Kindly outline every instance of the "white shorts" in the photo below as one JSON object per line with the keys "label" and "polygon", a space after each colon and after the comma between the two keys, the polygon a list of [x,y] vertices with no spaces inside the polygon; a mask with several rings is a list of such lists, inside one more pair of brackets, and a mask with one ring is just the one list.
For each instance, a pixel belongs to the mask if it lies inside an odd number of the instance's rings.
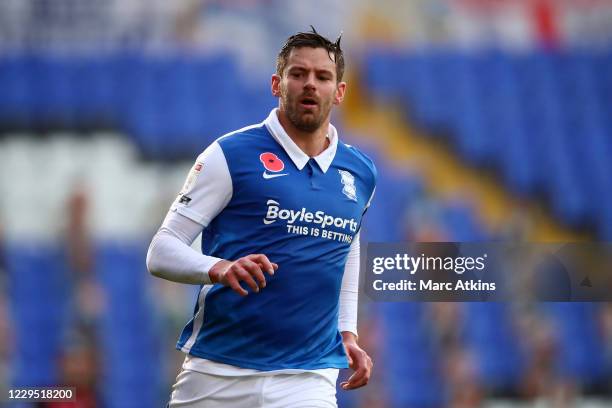
{"label": "white shorts", "polygon": [[240,376],[221,376],[183,369],[179,374],[173,389],[168,407],[173,408],[185,407],[192,408],[337,408],[335,382],[319,374],[306,372],[286,374]]}

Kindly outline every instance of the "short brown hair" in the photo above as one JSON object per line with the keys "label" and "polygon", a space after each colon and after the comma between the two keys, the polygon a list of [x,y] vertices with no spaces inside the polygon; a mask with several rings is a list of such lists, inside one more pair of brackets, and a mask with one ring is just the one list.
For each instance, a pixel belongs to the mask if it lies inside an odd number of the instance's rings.
{"label": "short brown hair", "polygon": [[336,74],[338,83],[342,80],[345,65],[343,52],[340,46],[340,43],[342,34],[333,42],[316,32],[315,28],[311,26],[312,32],[299,32],[289,37],[279,52],[276,64],[276,71],[278,75],[282,76],[283,72],[287,65],[289,55],[292,49],[304,47],[319,48],[325,49],[336,66]]}

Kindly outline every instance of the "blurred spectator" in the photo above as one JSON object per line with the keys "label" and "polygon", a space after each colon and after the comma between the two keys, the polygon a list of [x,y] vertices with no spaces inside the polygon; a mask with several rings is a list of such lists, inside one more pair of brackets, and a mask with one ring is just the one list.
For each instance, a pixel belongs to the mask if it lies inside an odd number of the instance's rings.
{"label": "blurred spectator", "polygon": [[104,299],[102,290],[94,275],[93,268],[93,247],[91,235],[89,228],[90,207],[86,188],[83,182],[76,182],[67,200],[66,250],[68,257],[68,263],[72,272],[71,280],[74,290],[74,298],[75,308],[77,312],[76,321],[83,321],[89,324],[94,324],[104,307]]}
{"label": "blurred spectator", "polygon": [[460,304],[441,302],[429,304],[429,311],[441,350],[445,352],[444,363],[445,378],[448,383],[450,395],[451,407],[456,408],[462,408],[475,407],[481,405],[485,396],[484,389],[478,381],[476,362],[474,357],[463,345],[460,339],[462,315],[464,311]]}
{"label": "blurred spectator", "polygon": [[101,406],[100,401],[98,387],[99,383],[100,367],[97,343],[95,340],[94,332],[87,326],[80,326],[72,330],[72,332],[64,346],[64,350],[58,360],[58,365],[60,373],[60,383],[55,386],[61,387],[74,387],[76,396],[75,401],[67,402],[45,402],[37,404],[41,408],[93,408]]}
{"label": "blurred spectator", "polygon": [[411,206],[406,209],[405,221],[404,221],[406,241],[415,242],[446,242],[450,240],[447,232],[442,224],[441,217],[441,211],[438,201],[422,196],[415,199]]}
{"label": "blurred spectator", "polygon": [[554,364],[557,352],[555,342],[553,330],[549,321],[536,308],[524,309],[516,313],[521,331],[522,337],[526,342],[530,351],[531,356],[525,377],[525,386],[524,393],[525,397],[532,400],[538,398],[550,395],[551,391],[554,374]]}

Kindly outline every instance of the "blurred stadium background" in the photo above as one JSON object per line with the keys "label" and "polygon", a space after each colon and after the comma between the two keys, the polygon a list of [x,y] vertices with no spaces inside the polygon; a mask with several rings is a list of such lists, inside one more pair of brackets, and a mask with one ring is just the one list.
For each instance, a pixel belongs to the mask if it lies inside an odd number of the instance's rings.
{"label": "blurred stadium background", "polygon": [[[4,400],[9,387],[73,385],[78,389],[78,407],[163,407],[184,356],[173,345],[193,306],[196,288],[168,283],[148,276],[144,263],[146,248],[198,152],[223,133],[262,120],[276,102],[267,90],[277,50],[288,35],[312,25],[333,39],[343,30],[343,44],[348,60],[349,99],[334,119],[345,141],[357,144],[376,160],[380,176],[377,197],[364,226],[364,241],[463,241],[508,240],[557,242],[612,241],[612,0],[314,0],[307,2],[272,0],[0,0],[0,399]],[[360,297],[360,339],[375,361],[374,379],[364,390],[337,393],[340,406],[357,408],[514,407],[612,407],[612,307],[601,303],[488,304],[484,303],[379,303]]]}

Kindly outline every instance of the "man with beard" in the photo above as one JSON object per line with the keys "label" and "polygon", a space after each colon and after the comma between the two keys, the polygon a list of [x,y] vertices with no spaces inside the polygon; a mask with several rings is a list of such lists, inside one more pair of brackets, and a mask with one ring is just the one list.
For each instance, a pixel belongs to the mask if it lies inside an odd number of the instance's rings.
{"label": "man with beard", "polygon": [[[219,138],[198,157],[180,193],[151,243],[147,257],[147,266],[153,275],[177,282],[202,285],[192,316],[182,333],[176,347],[187,355],[171,396],[169,407],[335,407],[338,369],[350,366],[355,372],[341,387],[348,390],[367,385],[373,361],[358,345],[356,328],[359,261],[359,229],[374,192],[376,172],[372,161],[355,148],[339,141],[336,129],[330,123],[331,108],[342,103],[347,85],[342,81],[344,61],[339,39],[333,43],[313,30],[289,38],[279,53],[276,73],[272,76],[271,90],[280,103],[262,123],[244,128]],[[191,250],[190,245],[202,231],[202,253]]]}

